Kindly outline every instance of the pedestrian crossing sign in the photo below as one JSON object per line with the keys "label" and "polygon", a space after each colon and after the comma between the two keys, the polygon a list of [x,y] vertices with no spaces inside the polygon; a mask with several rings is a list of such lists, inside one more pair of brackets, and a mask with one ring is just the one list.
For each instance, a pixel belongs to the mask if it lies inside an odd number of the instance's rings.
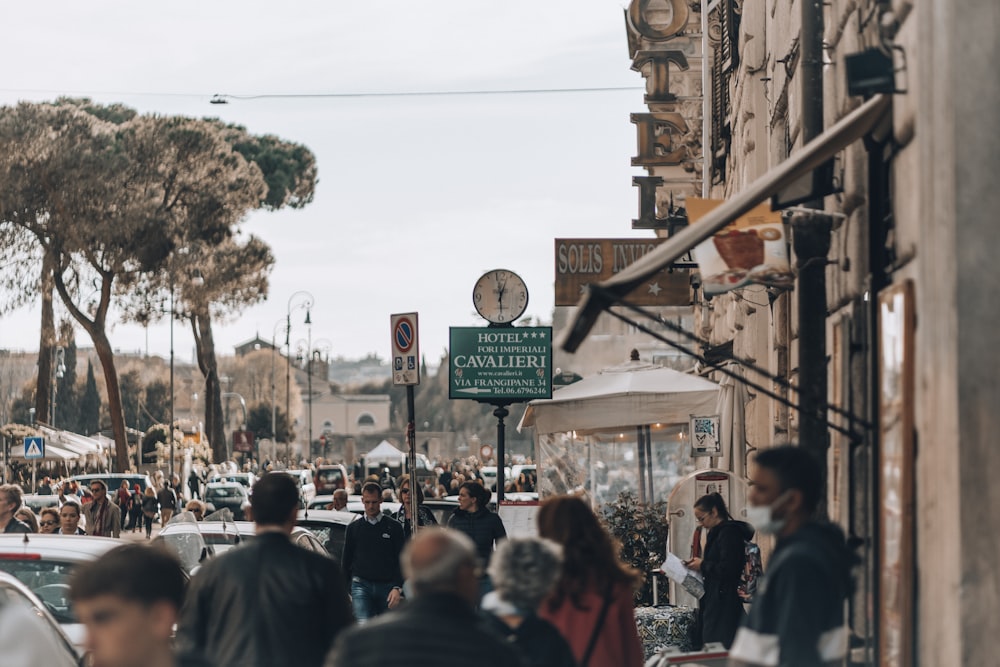
{"label": "pedestrian crossing sign", "polygon": [[40,459],[44,458],[44,450],[45,442],[43,437],[26,437],[24,440],[24,459]]}

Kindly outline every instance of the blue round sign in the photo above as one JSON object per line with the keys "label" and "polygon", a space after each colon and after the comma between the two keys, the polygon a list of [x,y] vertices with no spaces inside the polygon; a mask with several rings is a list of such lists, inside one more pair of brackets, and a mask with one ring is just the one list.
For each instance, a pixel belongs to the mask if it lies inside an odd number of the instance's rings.
{"label": "blue round sign", "polygon": [[414,340],[414,329],[412,324],[408,318],[401,318],[396,324],[394,335],[394,339],[397,347],[401,352],[406,353],[412,348]]}

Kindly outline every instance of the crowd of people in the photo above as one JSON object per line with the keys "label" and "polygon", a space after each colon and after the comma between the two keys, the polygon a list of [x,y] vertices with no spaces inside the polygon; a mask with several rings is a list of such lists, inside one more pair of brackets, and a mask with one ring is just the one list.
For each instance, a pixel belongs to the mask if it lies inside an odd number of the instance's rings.
{"label": "crowd of people", "polygon": [[[176,559],[157,547],[121,546],[75,572],[70,590],[95,663],[109,666],[289,664],[332,667],[379,665],[406,657],[408,664],[433,665],[449,652],[473,655],[483,666],[638,667],[645,661],[634,614],[634,594],[644,575],[620,560],[620,547],[585,500],[576,494],[542,499],[536,517],[537,536],[508,538],[502,521],[489,507],[489,492],[480,479],[464,480],[458,487],[459,506],[445,528],[418,507],[415,532],[407,502],[394,517],[381,513],[384,489],[375,475],[360,485],[365,515],[348,526],[341,562],[295,547],[289,538],[295,525],[300,500],[297,482],[289,475],[262,475],[254,485],[250,502],[258,538],[205,562],[187,586]],[[759,453],[750,498],[749,523],[733,519],[719,494],[703,496],[694,503],[695,517],[708,539],[686,564],[704,577],[705,594],[699,604],[700,640],[721,643],[730,651],[731,665],[825,666],[843,658],[847,644],[842,605],[850,589],[850,556],[839,528],[813,518],[822,482],[815,460],[799,447],[779,447]],[[74,534],[85,521],[90,534],[115,535],[132,493],[125,487],[118,503],[100,480],[89,485],[90,502],[77,502],[72,486],[60,487],[62,507],[43,510],[37,531]],[[769,568],[747,615],[738,593],[743,546],[755,530],[778,537]],[[22,512],[18,485],[0,485],[0,532],[26,532],[35,528]],[[425,488],[407,475],[392,481],[402,500]]]}

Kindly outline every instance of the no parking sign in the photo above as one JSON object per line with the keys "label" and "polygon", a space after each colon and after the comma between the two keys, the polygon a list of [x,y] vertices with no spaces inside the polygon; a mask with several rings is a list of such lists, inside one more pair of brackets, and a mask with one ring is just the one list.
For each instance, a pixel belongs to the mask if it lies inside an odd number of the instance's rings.
{"label": "no parking sign", "polygon": [[392,364],[393,385],[414,385],[419,384],[419,363],[417,313],[391,314]]}

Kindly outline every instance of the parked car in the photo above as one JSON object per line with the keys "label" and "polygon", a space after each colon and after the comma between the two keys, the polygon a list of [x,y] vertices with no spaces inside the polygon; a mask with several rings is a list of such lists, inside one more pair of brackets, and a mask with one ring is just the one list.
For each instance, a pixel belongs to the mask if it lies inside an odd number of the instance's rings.
{"label": "parked car", "polygon": [[85,628],[76,619],[68,593],[70,574],[77,565],[97,559],[109,549],[128,543],[124,540],[106,537],[74,536],[51,534],[0,534],[0,570],[14,576],[29,588],[45,605],[81,654],[85,638]]}
{"label": "parked car", "polygon": [[342,557],[347,526],[352,522],[361,519],[360,515],[352,512],[317,509],[300,510],[296,526],[310,531],[333,559],[340,565]]}
{"label": "parked car", "polygon": [[345,466],[341,464],[328,464],[319,466],[315,476],[315,489],[317,495],[321,495],[332,494],[335,490],[346,488],[348,474]]}
{"label": "parked car", "polygon": [[234,520],[240,521],[245,518],[245,508],[249,503],[249,492],[242,484],[235,482],[216,482],[206,485],[203,498],[205,502],[212,505],[216,511],[225,508],[231,510]]}
{"label": "parked car", "polygon": [[[360,496],[353,496],[349,498],[346,511],[360,515],[364,515],[364,505]],[[392,516],[399,510],[401,503],[397,502],[383,501],[381,504],[381,510],[383,514]]]}
{"label": "parked car", "polygon": [[423,504],[426,508],[430,509],[439,525],[446,525],[452,514],[459,507],[456,496],[450,498],[434,499],[425,499]]}
{"label": "parked car", "polygon": [[248,492],[252,490],[253,485],[258,478],[251,472],[238,472],[236,473],[218,473],[213,475],[208,479],[207,483],[230,482],[235,482],[240,484],[246,488]]}
{"label": "parked car", "polygon": [[[491,490],[495,490],[495,486],[498,479],[498,466],[484,466],[480,468],[479,472],[482,477],[486,487]],[[511,482],[511,471],[510,467],[504,466],[504,476],[505,484]]]}
{"label": "parked car", "polygon": [[77,481],[81,486],[89,487],[89,483],[95,479],[100,479],[105,482],[112,497],[121,486],[122,481],[128,481],[128,489],[133,489],[135,484],[139,484],[141,492],[144,493],[146,488],[152,487],[156,490],[151,479],[147,474],[141,473],[87,473],[71,476],[68,481]]}
{"label": "parked car", "polygon": [[275,471],[269,474],[287,474],[293,477],[298,484],[300,496],[300,507],[304,509],[317,493],[311,470],[299,469],[301,470],[289,470]]}
{"label": "parked car", "polygon": [[[249,521],[218,521],[209,519],[204,521],[182,520],[176,522],[172,519],[160,532],[154,542],[162,543],[177,555],[185,570],[192,576],[206,559],[218,556],[251,540],[256,538],[256,525]],[[300,547],[325,555],[329,554],[323,543],[308,528],[295,526],[290,539]]]}
{"label": "parked car", "polygon": [[305,509],[312,510],[316,509],[321,510],[327,509],[327,506],[331,504],[333,500],[333,494],[325,494],[323,495],[317,495],[310,501]]}
{"label": "parked car", "polygon": [[31,509],[38,516],[44,507],[59,507],[59,497],[55,494],[22,494],[22,503]]}
{"label": "parked car", "polygon": [[[32,592],[30,588],[14,576],[0,571],[0,612],[5,624],[14,622],[14,614],[19,614],[24,621],[24,626],[15,629],[19,640],[29,642],[33,648],[39,649],[38,653],[44,653],[46,667],[75,667],[89,664],[89,659],[82,650],[73,644],[52,613],[49,605]],[[16,664],[12,661],[24,656],[15,657],[7,653],[4,657],[4,664]],[[38,631],[29,636],[24,631],[29,628]],[[35,655],[36,659],[43,656]]]}

